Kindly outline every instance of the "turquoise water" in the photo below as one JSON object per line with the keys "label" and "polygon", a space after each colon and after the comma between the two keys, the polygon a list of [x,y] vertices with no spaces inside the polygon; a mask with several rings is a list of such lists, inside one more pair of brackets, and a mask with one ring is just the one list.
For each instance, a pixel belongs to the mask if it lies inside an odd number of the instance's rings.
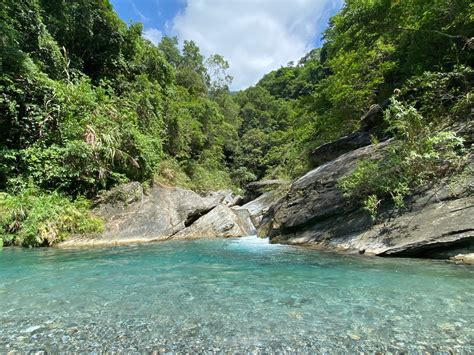
{"label": "turquoise water", "polygon": [[474,353],[474,268],[432,261],[401,259],[382,259],[332,255],[288,246],[270,245],[263,240],[250,237],[232,240],[174,241],[148,245],[72,251],[49,249],[7,249],[0,253],[0,354],[11,350],[77,351],[95,352],[100,351],[219,352],[351,352],[358,351],[459,352]]}

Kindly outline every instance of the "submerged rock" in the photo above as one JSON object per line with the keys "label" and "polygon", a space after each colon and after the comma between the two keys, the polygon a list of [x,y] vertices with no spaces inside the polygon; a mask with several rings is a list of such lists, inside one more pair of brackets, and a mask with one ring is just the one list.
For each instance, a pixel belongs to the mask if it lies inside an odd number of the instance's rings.
{"label": "submerged rock", "polygon": [[471,253],[467,254],[459,254],[450,258],[450,259],[456,263],[465,264],[474,265],[474,253]]}
{"label": "submerged rock", "polygon": [[29,328],[23,330],[22,333],[27,333],[32,334],[38,331],[38,330],[42,329],[42,326],[32,326],[28,327]]}

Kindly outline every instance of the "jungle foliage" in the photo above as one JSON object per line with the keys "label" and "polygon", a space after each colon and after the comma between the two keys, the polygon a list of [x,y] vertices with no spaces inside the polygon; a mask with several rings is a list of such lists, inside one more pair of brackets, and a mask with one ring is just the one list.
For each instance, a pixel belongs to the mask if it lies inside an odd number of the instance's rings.
{"label": "jungle foliage", "polygon": [[[3,192],[1,206],[13,206],[12,198],[34,205],[45,200],[44,193],[58,194],[66,199],[59,204],[67,215],[69,201],[74,201],[81,196],[92,199],[99,191],[130,180],[145,181],[156,179],[163,183],[174,183],[174,175],[183,174],[189,187],[200,191],[233,185],[225,159],[236,143],[238,106],[230,99],[228,89],[231,79],[226,73],[229,64],[218,54],[206,59],[193,41],[185,41],[181,51],[176,38],[166,38],[157,46],[142,37],[142,24],[126,25],[116,14],[108,0],[84,0],[74,1],[32,0],[2,1],[0,13],[1,62],[0,74],[0,188]],[[0,226],[0,233],[7,244],[47,244],[49,239],[36,240],[20,231],[39,229],[25,227],[37,209],[24,209],[25,218],[14,220],[15,228],[10,228],[11,222],[8,217]],[[78,232],[81,228],[69,227],[70,232]]]}
{"label": "jungle foliage", "polygon": [[[200,191],[231,187],[237,189],[254,180],[271,177],[295,178],[311,168],[310,155],[315,147],[358,129],[360,116],[374,104],[392,103],[386,114],[387,135],[395,137],[396,142],[390,163],[397,174],[384,174],[384,167],[375,161],[366,163],[340,185],[349,196],[360,199],[368,206],[386,195],[399,199],[424,181],[458,168],[466,155],[462,140],[450,128],[454,123],[472,120],[473,105],[474,5],[469,0],[347,0],[341,12],[331,19],[322,48],[313,50],[299,61],[265,75],[257,85],[235,94],[228,92],[232,79],[227,73],[228,63],[218,54],[205,58],[193,41],[185,41],[180,48],[177,38],[164,37],[157,46],[144,38],[142,24],[126,25],[116,14],[108,0],[3,0],[0,9],[0,207],[3,212],[0,222],[0,243],[26,245],[50,244],[72,233],[101,231],[101,223],[90,216],[84,198],[93,198],[100,191],[130,180],[182,185]],[[40,213],[39,205],[51,206],[49,216],[54,216],[58,224],[51,224],[48,215]],[[440,162],[449,161],[447,169],[438,169]]]}
{"label": "jungle foliage", "polygon": [[[325,42],[322,48],[311,51],[296,64],[292,63],[268,74],[254,87],[248,89],[236,96],[241,108],[241,116],[244,122],[239,131],[240,143],[245,153],[239,160],[251,175],[259,177],[281,175],[296,177],[311,168],[309,156],[315,147],[359,129],[360,117],[374,104],[386,105],[397,88],[404,93],[398,99],[404,104],[414,106],[429,121],[447,126],[451,121],[472,119],[472,68],[474,56],[474,5],[469,0],[412,0],[404,1],[382,0],[365,1],[359,0],[347,0],[342,10],[332,18],[324,36]],[[451,109],[459,112],[451,115],[446,113]],[[456,109],[456,105],[463,105],[463,109]],[[289,114],[282,114],[286,110]]]}
{"label": "jungle foliage", "polygon": [[402,206],[405,198],[417,188],[462,171],[471,153],[472,136],[466,140],[457,133],[460,127],[472,121],[474,109],[473,82],[474,36],[474,4],[465,0],[410,0],[406,1],[378,0],[371,1],[347,0],[342,10],[332,19],[324,37],[325,42],[322,48],[313,50],[296,64],[292,63],[266,75],[257,85],[237,95],[243,121],[239,131],[242,156],[239,160],[239,168],[251,176],[264,177],[297,177],[311,168],[311,155],[315,147],[360,129],[360,118],[374,103],[385,107],[385,122],[381,122],[382,129],[373,137],[374,141],[393,137],[393,143],[381,161],[363,161],[355,172],[340,182],[340,187],[347,196],[361,202],[374,217],[382,200],[391,200],[398,206]]}

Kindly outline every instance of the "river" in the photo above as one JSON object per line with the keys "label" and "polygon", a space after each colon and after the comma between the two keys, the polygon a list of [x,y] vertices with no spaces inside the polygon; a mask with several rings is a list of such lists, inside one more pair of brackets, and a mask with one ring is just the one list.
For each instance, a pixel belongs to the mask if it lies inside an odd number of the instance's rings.
{"label": "river", "polygon": [[75,351],[242,352],[372,352],[376,351],[409,352],[474,352],[474,267],[451,265],[443,261],[375,258],[329,254],[296,247],[268,244],[266,240],[250,237],[238,239],[205,239],[194,241],[173,241],[135,246],[79,250],[7,248],[0,252],[0,353],[14,350],[56,352]]}

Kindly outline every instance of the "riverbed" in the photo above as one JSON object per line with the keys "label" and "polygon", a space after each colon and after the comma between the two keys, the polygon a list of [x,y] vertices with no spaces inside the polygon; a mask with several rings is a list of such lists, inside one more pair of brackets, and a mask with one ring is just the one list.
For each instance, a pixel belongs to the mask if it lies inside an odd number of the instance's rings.
{"label": "riverbed", "polygon": [[376,352],[474,352],[474,267],[454,265],[444,261],[374,258],[331,254],[291,246],[273,245],[255,237],[236,239],[205,239],[193,241],[173,241],[151,244],[110,248],[65,250],[55,249],[5,249],[0,252],[0,352],[33,350],[50,352],[81,351],[88,352],[111,351],[143,352],[147,351],[170,352]]}

